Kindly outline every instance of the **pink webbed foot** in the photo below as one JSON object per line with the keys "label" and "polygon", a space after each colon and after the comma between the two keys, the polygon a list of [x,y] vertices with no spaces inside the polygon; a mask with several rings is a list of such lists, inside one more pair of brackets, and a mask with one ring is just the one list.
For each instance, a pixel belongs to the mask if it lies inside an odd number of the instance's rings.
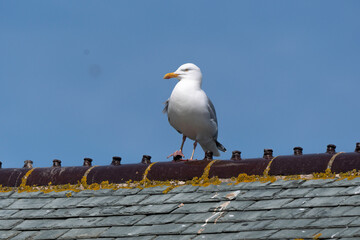
{"label": "pink webbed foot", "polygon": [[180,156],[184,158],[186,156],[181,152],[183,151],[180,150],[176,151],[168,156],[167,158],[169,158],[173,156],[173,157]]}

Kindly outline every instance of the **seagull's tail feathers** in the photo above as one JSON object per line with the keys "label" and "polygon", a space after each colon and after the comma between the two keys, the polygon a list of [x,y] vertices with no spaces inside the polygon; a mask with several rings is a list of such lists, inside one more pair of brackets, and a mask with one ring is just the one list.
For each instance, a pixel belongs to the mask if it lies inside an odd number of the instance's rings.
{"label": "seagull's tail feathers", "polygon": [[220,143],[216,140],[215,141],[216,145],[219,150],[223,152],[226,152],[226,148]]}
{"label": "seagull's tail feathers", "polygon": [[204,152],[209,151],[213,152],[213,156],[220,156],[220,154],[218,150],[225,152],[226,150],[226,148],[216,140],[214,139],[210,139],[212,140],[204,141],[199,141],[200,144],[204,151]]}

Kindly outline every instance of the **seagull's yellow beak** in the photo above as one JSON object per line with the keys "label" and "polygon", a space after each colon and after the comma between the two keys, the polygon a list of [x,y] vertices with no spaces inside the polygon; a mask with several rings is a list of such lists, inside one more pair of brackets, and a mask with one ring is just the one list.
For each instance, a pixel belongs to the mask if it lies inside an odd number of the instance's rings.
{"label": "seagull's yellow beak", "polygon": [[175,78],[179,76],[179,75],[173,72],[172,73],[168,73],[164,76],[164,80],[165,79]]}

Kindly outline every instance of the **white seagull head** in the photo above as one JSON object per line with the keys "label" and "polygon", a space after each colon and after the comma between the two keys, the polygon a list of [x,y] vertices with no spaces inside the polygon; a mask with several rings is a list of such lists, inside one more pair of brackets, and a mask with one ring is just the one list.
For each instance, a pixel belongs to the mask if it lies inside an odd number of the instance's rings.
{"label": "white seagull head", "polygon": [[176,70],[177,71],[171,73],[167,73],[164,77],[164,79],[177,78],[179,81],[187,79],[192,80],[197,80],[201,82],[202,76],[201,69],[194,64],[192,63],[187,63],[182,65]]}

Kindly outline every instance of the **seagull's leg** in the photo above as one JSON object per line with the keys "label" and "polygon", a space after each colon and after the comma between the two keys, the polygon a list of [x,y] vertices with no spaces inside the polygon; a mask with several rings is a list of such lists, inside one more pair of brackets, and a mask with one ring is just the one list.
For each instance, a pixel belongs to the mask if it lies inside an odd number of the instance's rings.
{"label": "seagull's leg", "polygon": [[193,151],[191,156],[190,160],[193,160],[193,158],[196,146],[197,146],[197,142],[195,139]]}
{"label": "seagull's leg", "polygon": [[183,148],[185,140],[186,140],[186,136],[184,135],[183,134],[182,143],[180,149],[181,154],[183,149]]}
{"label": "seagull's leg", "polygon": [[185,157],[183,153],[182,152],[182,148],[183,150],[184,143],[186,139],[186,137],[187,136],[183,135],[182,142],[180,149],[181,150],[176,151],[167,157],[168,158],[172,156],[174,156],[174,157],[179,155],[183,157]]}

